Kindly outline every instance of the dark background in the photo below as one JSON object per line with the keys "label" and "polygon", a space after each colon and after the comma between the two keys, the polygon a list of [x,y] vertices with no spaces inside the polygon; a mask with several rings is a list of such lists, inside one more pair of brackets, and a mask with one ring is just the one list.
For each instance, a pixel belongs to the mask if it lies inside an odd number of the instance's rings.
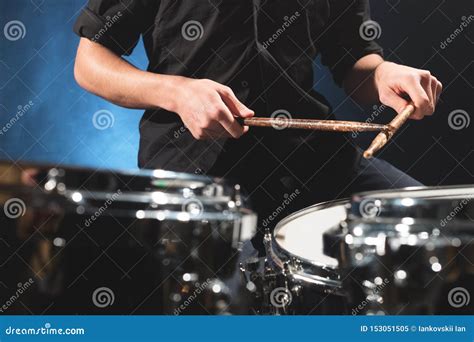
{"label": "dark background", "polygon": [[[142,111],[123,109],[87,93],[78,87],[73,78],[74,55],[78,39],[72,32],[72,25],[85,0],[22,0],[10,1],[0,0],[0,112],[0,130],[15,116],[19,106],[23,108],[32,100],[33,106],[0,137],[0,159],[15,161],[24,160],[80,165],[107,168],[136,168],[136,157],[138,142],[138,122]],[[386,59],[431,71],[444,83],[444,93],[434,116],[421,122],[410,122],[389,146],[379,155],[427,185],[473,183],[474,167],[473,141],[474,123],[460,130],[452,129],[448,122],[448,114],[460,109],[467,113],[466,119],[471,120],[473,113],[473,67],[474,19],[453,41],[443,48],[442,43],[460,27],[461,23],[474,14],[474,2],[470,0],[447,1],[443,0],[371,0],[373,17],[382,27],[380,42],[385,49]],[[328,72],[317,63],[315,69],[317,80],[315,87],[330,99],[339,118],[363,121],[375,110],[371,107],[360,108],[349,99],[334,85]],[[3,28],[12,20],[18,20],[24,25],[26,34],[23,38],[13,41],[6,38]],[[100,110],[108,110],[114,125],[102,131],[93,125],[93,115]],[[135,65],[144,68],[147,63],[141,44],[130,58]],[[388,109],[376,118],[376,122],[389,122],[393,113]],[[364,146],[372,136],[363,135],[357,141]]]}

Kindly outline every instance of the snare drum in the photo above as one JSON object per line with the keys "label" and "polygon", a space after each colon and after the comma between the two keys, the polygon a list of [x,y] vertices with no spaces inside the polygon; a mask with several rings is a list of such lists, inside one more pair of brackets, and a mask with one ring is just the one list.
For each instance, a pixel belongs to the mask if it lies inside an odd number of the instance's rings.
{"label": "snare drum", "polygon": [[161,171],[122,172],[46,166],[1,164],[0,169],[0,245],[0,296],[1,310],[6,313],[49,314],[189,314],[228,313],[230,300],[225,280],[230,278],[236,267],[236,256],[242,242],[251,238],[255,230],[255,215],[242,204],[238,187],[210,177]]}
{"label": "snare drum", "polygon": [[265,270],[263,292],[263,304],[259,311],[263,313],[278,314],[343,314],[347,312],[347,303],[338,269],[338,260],[324,253],[324,234],[333,228],[338,226],[340,222],[346,219],[346,201],[336,201],[313,206],[295,213],[280,221],[272,234],[268,233],[265,238],[267,254],[267,264]]}
{"label": "snare drum", "polygon": [[440,314],[474,314],[472,297],[474,292],[474,187],[459,187],[417,188],[356,194],[350,201],[339,201],[316,205],[300,211],[284,219],[277,225],[273,234],[266,234],[266,261],[260,276],[251,273],[247,278],[254,296],[260,299],[258,312],[274,314]]}

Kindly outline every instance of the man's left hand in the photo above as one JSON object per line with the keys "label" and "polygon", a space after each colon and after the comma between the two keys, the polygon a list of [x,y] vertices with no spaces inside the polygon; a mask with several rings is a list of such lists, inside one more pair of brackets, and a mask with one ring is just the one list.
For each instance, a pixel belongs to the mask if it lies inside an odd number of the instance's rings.
{"label": "man's left hand", "polygon": [[417,69],[389,62],[383,62],[376,68],[375,75],[375,80],[379,95],[379,98],[382,103],[394,109],[399,113],[409,104],[409,99],[413,102],[417,110],[411,117],[411,119],[419,120],[434,113],[440,95],[442,91],[442,83],[437,80],[429,71]]}

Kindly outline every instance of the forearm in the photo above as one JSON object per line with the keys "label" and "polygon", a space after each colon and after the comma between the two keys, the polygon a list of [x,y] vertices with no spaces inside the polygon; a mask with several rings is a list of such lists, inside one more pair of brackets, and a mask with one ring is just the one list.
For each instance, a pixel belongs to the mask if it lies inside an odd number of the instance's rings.
{"label": "forearm", "polygon": [[357,102],[360,104],[367,104],[379,102],[379,95],[374,75],[376,69],[384,60],[379,54],[370,54],[358,60],[353,67],[344,81],[344,88],[347,94]]}
{"label": "forearm", "polygon": [[178,114],[195,139],[238,138],[248,131],[248,127],[244,127],[237,121],[236,117],[246,118],[253,116],[254,112],[241,103],[232,90],[228,87],[208,79],[195,79],[178,76],[160,75],[140,70],[106,48],[82,37],[78,50],[74,73],[77,81],[81,87],[118,105],[130,108],[143,109],[161,108]]}
{"label": "forearm", "polygon": [[132,65],[106,48],[85,38],[81,38],[77,54],[74,72],[77,81],[81,87],[118,105],[130,108],[143,109],[156,108],[160,107],[171,111],[174,107],[175,90],[178,89],[179,77],[174,76],[160,75],[141,70]]}

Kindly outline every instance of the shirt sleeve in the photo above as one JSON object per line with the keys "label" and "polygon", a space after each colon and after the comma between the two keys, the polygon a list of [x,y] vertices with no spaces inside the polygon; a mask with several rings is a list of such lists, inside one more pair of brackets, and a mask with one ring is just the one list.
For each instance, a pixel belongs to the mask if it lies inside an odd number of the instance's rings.
{"label": "shirt sleeve", "polygon": [[74,32],[81,37],[85,37],[106,47],[118,55],[130,55],[137,43],[143,30],[143,23],[146,21],[144,17],[144,6],[142,0],[89,0],[87,4],[82,10],[75,23],[74,28]]}
{"label": "shirt sleeve", "polygon": [[381,31],[380,25],[370,19],[370,11],[369,0],[333,0],[330,6],[330,16],[319,43],[322,56],[322,63],[330,68],[336,83],[341,86],[349,71],[360,58],[373,53],[383,56],[383,50],[374,40],[380,37]]}

